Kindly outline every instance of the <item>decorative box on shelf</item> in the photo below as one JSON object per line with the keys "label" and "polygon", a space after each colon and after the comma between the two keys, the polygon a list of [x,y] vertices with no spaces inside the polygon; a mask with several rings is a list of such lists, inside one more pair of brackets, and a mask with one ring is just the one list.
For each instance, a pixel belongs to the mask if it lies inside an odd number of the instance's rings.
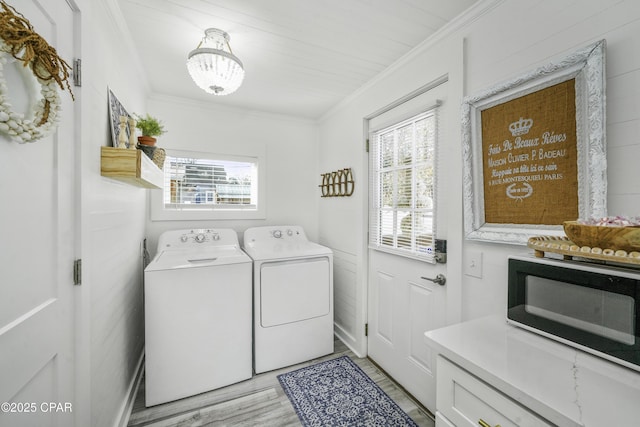
{"label": "decorative box on shelf", "polygon": [[140,187],[152,189],[162,188],[163,184],[163,173],[159,167],[146,155],[141,150],[125,149],[110,147],[101,147],[101,175],[107,177],[128,183]]}

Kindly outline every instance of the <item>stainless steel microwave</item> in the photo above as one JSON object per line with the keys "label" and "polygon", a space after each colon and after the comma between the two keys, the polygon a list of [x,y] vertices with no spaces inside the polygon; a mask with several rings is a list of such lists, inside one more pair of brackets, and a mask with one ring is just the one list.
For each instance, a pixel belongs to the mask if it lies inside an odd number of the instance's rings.
{"label": "stainless steel microwave", "polygon": [[640,372],[640,269],[606,266],[586,262],[543,258],[511,256],[508,261],[508,301],[507,318],[508,322],[636,370]]}

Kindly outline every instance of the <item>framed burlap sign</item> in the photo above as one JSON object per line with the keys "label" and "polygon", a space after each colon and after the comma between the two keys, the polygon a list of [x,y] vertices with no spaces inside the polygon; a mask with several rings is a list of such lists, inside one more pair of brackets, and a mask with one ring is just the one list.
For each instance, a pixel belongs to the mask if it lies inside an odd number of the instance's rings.
{"label": "framed burlap sign", "polygon": [[519,244],[525,244],[530,237],[542,234],[561,235],[563,221],[606,215],[605,76],[605,41],[602,40],[525,75],[501,84],[479,94],[465,98],[462,107],[464,174],[463,178],[465,234],[467,239]]}

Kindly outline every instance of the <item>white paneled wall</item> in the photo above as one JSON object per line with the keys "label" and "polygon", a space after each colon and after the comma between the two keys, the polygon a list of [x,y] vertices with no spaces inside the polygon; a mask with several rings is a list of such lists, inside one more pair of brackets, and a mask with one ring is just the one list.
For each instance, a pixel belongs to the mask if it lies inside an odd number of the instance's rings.
{"label": "white paneled wall", "polygon": [[320,181],[317,167],[317,127],[312,121],[284,116],[228,108],[180,98],[153,96],[149,101],[149,111],[163,121],[168,132],[159,138],[157,146],[172,149],[227,154],[257,155],[266,152],[267,181],[266,186],[267,200],[266,219],[253,220],[169,221],[149,221],[147,229],[151,254],[155,253],[158,237],[164,230],[185,228],[232,228],[241,234],[245,229],[253,226],[274,225],[299,225],[303,227],[310,240],[318,241],[318,203],[320,192],[318,185]]}
{"label": "white paneled wall", "polygon": [[[362,280],[362,253],[367,244],[366,229],[366,221],[362,210],[363,194],[367,192],[367,178],[364,171],[362,161],[364,157],[364,143],[362,137],[362,127],[358,128],[357,124],[362,125],[362,117],[335,116],[334,126],[320,126],[320,173],[328,172],[348,167],[352,169],[354,181],[354,191],[351,197],[326,197],[319,200],[320,243],[331,248],[334,253],[334,315],[336,323],[336,333],[355,353],[361,356],[366,355],[366,349],[362,345],[364,334],[364,324],[362,320],[366,314],[366,302],[361,284]],[[355,123],[348,122],[353,118]]]}
{"label": "white paneled wall", "polygon": [[357,334],[361,332],[356,329],[359,327],[356,316],[357,310],[356,304],[357,302],[356,288],[351,285],[356,282],[356,277],[357,263],[355,257],[351,254],[333,249],[334,273],[334,314],[335,332],[343,341],[350,342],[354,342]]}
{"label": "white paneled wall", "polygon": [[[640,60],[637,54],[640,50],[640,23],[638,19],[638,11],[640,7],[636,2],[627,2],[627,15],[614,22],[621,27],[605,32],[608,43],[607,91],[608,111],[607,125],[609,171],[608,178],[608,205],[610,214],[640,215],[640,169],[637,165],[640,158]],[[621,167],[621,173],[616,172]]]}
{"label": "white paneled wall", "polygon": [[[348,200],[320,204],[320,235],[326,244],[352,256],[357,266],[355,281],[341,286],[354,286],[353,290],[341,294],[361,299],[366,297],[366,247],[362,245],[367,235],[358,224],[366,223],[366,159],[363,153],[362,118],[428,82],[436,75],[449,74],[448,99],[451,106],[441,117],[444,134],[440,171],[440,207],[446,220],[439,227],[439,232],[448,239],[447,287],[457,286],[460,292],[449,302],[447,310],[454,313],[458,303],[462,320],[504,312],[506,300],[507,255],[530,251],[527,247],[465,241],[462,231],[461,175],[462,170],[459,105],[463,96],[475,93],[540,66],[551,60],[603,38],[607,40],[607,65],[608,207],[610,214],[640,215],[640,170],[637,165],[640,154],[640,20],[640,5],[637,1],[601,0],[511,0],[493,1],[485,0],[475,5],[468,15],[423,44],[323,117],[320,123],[320,168],[325,169],[348,166],[356,172],[356,193]],[[461,274],[470,250],[483,254],[482,279]],[[337,301],[336,318],[348,318],[349,313],[340,312],[361,306],[362,300],[348,303]],[[456,315],[448,315],[448,322],[456,321]]]}
{"label": "white paneled wall", "polygon": [[[640,177],[637,161],[640,156],[640,142],[637,137],[640,126],[640,62],[637,57],[640,46],[640,3],[633,1],[598,0],[580,1],[539,1],[534,3],[508,0],[467,30],[464,38],[468,39],[466,85],[467,93],[472,94],[494,84],[542,65],[553,58],[563,56],[581,47],[601,39],[606,39],[606,84],[608,184],[608,214],[640,215],[640,188],[637,184]],[[463,242],[465,248],[484,252],[483,279],[464,276],[463,301],[463,318],[468,319],[492,313],[502,313],[506,303],[506,256],[517,251],[532,252],[524,247]]]}
{"label": "white paneled wall", "polygon": [[111,88],[128,112],[144,112],[147,95],[144,78],[137,71],[136,61],[122,28],[123,19],[114,0],[86,1],[81,4],[83,20],[83,57],[81,179],[78,185],[80,189],[81,252],[78,256],[83,259],[83,282],[80,288],[81,298],[78,302],[78,404],[80,425],[115,426],[122,417],[130,389],[144,349],[144,329],[141,243],[144,238],[146,211],[146,190],[108,179],[100,176],[100,146],[111,146],[108,112],[107,87]]}

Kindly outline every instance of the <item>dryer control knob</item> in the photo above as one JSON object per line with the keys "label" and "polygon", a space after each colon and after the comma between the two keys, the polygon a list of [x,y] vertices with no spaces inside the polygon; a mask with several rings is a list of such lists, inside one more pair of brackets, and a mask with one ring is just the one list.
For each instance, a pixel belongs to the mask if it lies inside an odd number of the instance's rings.
{"label": "dryer control knob", "polygon": [[214,241],[216,241],[220,240],[220,235],[216,233],[212,235],[214,236],[212,237]]}
{"label": "dryer control knob", "polygon": [[201,243],[205,241],[205,235],[202,233],[200,233],[196,235],[194,239],[197,243]]}
{"label": "dryer control knob", "polygon": [[281,230],[274,230],[273,233],[273,237],[277,238],[281,238],[282,237],[282,233]]}
{"label": "dryer control knob", "polygon": [[188,236],[186,235],[182,235],[180,238],[180,240],[181,242],[186,243],[188,240]]}
{"label": "dryer control knob", "polygon": [[290,236],[294,235],[293,234],[293,231],[290,229],[287,230],[287,235]]}

